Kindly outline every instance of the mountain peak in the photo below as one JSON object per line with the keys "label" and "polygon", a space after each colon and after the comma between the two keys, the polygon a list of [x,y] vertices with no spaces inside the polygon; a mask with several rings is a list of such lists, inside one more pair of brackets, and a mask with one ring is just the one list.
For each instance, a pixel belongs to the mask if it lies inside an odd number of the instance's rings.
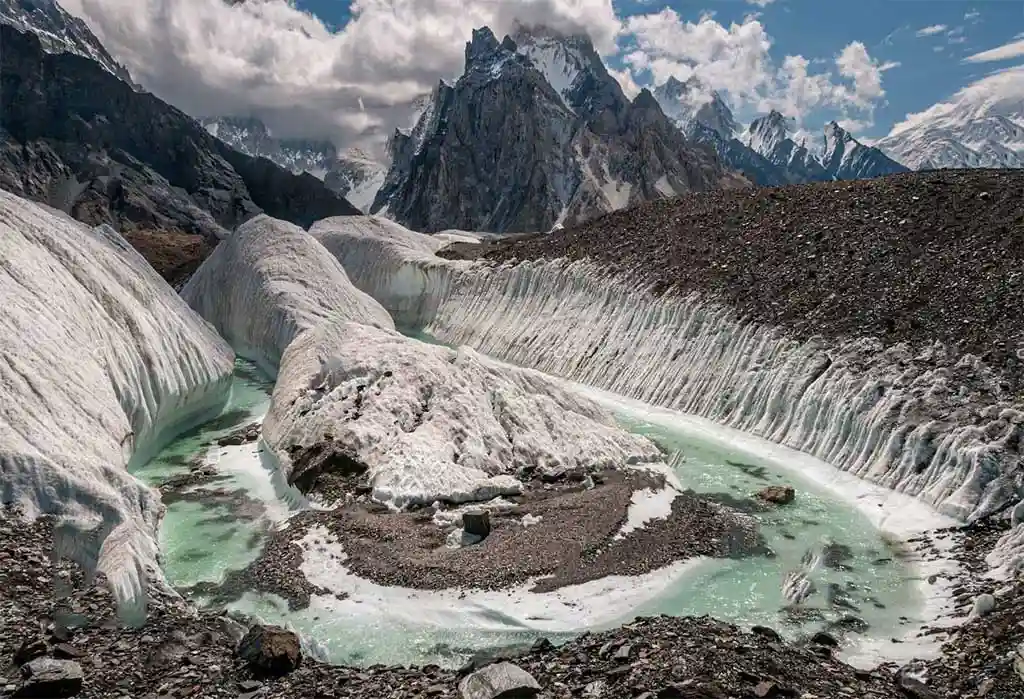
{"label": "mountain peak", "polygon": [[114,59],[91,31],[83,20],[68,13],[54,0],[0,0],[0,24],[7,24],[22,32],[30,32],[37,36],[44,51],[48,53],[71,53],[93,60],[110,73],[137,89],[126,68]]}
{"label": "mountain peak", "polygon": [[465,59],[466,69],[468,70],[470,65],[490,57],[500,49],[499,41],[493,32],[489,27],[485,26],[473,30],[471,41],[467,42],[465,49]]}

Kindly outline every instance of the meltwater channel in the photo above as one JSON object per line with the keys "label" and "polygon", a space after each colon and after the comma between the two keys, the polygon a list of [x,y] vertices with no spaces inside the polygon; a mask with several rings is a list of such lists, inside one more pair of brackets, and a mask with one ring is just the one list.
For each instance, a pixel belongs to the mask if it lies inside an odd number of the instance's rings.
{"label": "meltwater channel", "polygon": [[[629,401],[585,387],[577,387],[606,406],[625,428],[647,435],[672,454],[672,464],[683,486],[744,508],[765,485],[790,484],[798,491],[794,503],[755,514],[774,557],[688,561],[640,580],[608,579],[543,595],[521,592],[424,592],[381,587],[352,578],[335,557],[314,555],[329,550],[331,542],[311,537],[303,567],[310,581],[330,589],[343,588],[352,595],[314,597],[308,608],[294,612],[277,596],[247,590],[229,609],[290,626],[301,633],[311,650],[329,662],[357,665],[435,663],[452,667],[482,648],[532,641],[541,634],[556,642],[579,632],[625,623],[637,615],[708,615],[742,625],[765,624],[792,638],[825,628],[848,634],[845,658],[866,665],[914,651],[914,630],[928,612],[927,586],[906,547],[877,528],[881,511],[893,511],[896,495],[849,477],[852,496],[841,492],[823,463],[810,473],[796,463],[811,457],[699,419]],[[229,402],[219,417],[180,437],[134,474],[153,486],[189,472],[199,458],[217,471],[214,477],[164,496],[167,507],[161,530],[162,565],[169,582],[202,607],[211,601],[200,591],[256,560],[268,532],[310,503],[281,480],[258,443],[220,447],[215,440],[263,417],[273,384],[250,364],[238,361]],[[788,572],[806,570],[817,591],[796,609],[783,597],[782,584]],[[601,615],[591,613],[586,598],[600,599]],[[910,509],[926,509],[909,498],[903,498]]]}

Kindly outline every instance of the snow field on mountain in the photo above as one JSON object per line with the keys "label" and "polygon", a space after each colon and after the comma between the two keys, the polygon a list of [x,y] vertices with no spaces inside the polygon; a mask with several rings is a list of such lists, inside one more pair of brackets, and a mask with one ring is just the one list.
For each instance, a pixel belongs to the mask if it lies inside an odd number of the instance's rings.
{"label": "snow field on mountain", "polygon": [[232,351],[204,321],[194,314],[131,246],[109,227],[90,228],[63,215],[0,191],[0,297],[5,301],[0,320],[0,468],[0,499],[20,503],[28,515],[58,514],[57,551],[82,565],[88,572],[104,572],[126,614],[141,610],[146,579],[158,580],[156,530],[162,509],[158,495],[128,473],[129,464],[145,460],[176,432],[216,413],[226,401],[233,361]]}
{"label": "snow field on mountain", "polygon": [[[373,260],[375,234],[394,232],[396,244],[409,243],[402,254],[426,257],[430,249],[427,237],[400,236],[403,229],[383,220],[358,217],[321,221],[311,233],[263,216],[244,225],[204,263],[182,293],[243,355],[260,362],[278,377],[264,425],[263,438],[276,453],[287,476],[291,467],[287,448],[334,438],[367,465],[375,499],[390,504],[475,501],[520,491],[521,483],[511,474],[528,465],[598,468],[660,461],[660,453],[650,441],[618,429],[608,415],[587,400],[559,390],[556,382],[531,371],[498,365],[467,349],[458,351],[408,338],[391,330],[391,319],[379,304],[354,286],[338,263],[317,238],[331,244],[331,233],[344,223],[356,243],[346,260],[356,274]],[[434,278],[409,265],[409,274],[390,287],[388,298],[401,305],[406,297],[422,297]],[[373,284],[372,277],[356,277]]]}

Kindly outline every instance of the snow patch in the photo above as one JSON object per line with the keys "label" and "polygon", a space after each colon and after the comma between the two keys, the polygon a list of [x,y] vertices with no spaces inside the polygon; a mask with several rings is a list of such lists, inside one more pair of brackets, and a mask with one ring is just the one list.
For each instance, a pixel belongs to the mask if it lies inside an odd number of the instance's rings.
{"label": "snow patch", "polygon": [[646,488],[635,491],[632,495],[625,522],[617,533],[614,539],[622,539],[632,532],[644,528],[646,524],[654,520],[665,519],[671,515],[673,503],[680,492],[669,483],[660,489]]}
{"label": "snow patch", "polygon": [[298,543],[303,551],[302,572],[311,583],[331,591],[333,596],[315,596],[311,606],[328,614],[354,621],[390,622],[401,627],[434,627],[446,629],[519,630],[541,633],[578,632],[623,622],[632,616],[633,611],[677,585],[702,565],[707,559],[690,559],[641,576],[613,576],[547,593],[530,593],[537,581],[530,581],[510,590],[464,593],[460,590],[428,591],[378,585],[354,575],[345,566],[346,556],[341,542],[323,526],[312,527]]}

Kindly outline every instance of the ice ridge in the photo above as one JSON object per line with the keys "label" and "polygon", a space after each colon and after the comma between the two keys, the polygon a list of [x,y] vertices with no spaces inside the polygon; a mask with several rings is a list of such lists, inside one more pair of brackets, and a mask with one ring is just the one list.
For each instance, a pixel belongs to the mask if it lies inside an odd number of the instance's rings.
{"label": "ice ridge", "polygon": [[157,566],[156,529],[163,510],[158,493],[130,475],[127,467],[148,458],[178,431],[219,411],[227,398],[234,357],[229,347],[192,311],[121,236],[109,227],[89,228],[60,213],[0,191],[0,297],[4,305],[0,329],[0,501],[19,503],[30,518],[42,514],[57,515],[57,554],[71,558],[91,574],[104,573],[125,615],[143,613],[147,583],[163,581]]}

